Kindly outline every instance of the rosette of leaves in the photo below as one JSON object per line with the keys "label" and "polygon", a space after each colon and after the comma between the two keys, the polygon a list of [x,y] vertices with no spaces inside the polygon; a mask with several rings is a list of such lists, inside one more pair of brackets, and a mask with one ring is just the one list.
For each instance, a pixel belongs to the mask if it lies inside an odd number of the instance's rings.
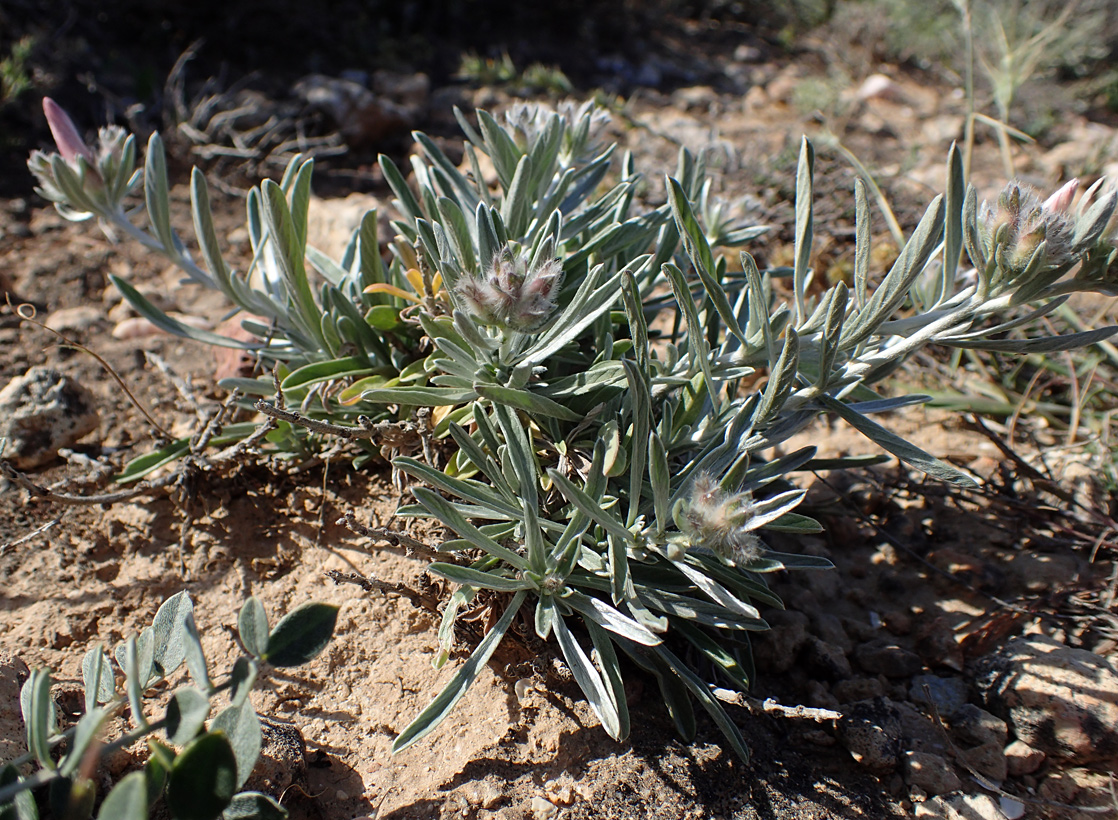
{"label": "rosette of leaves", "polygon": [[[448,658],[457,612],[481,592],[507,596],[502,617],[444,690],[401,734],[393,748],[401,750],[431,731],[459,699],[522,610],[542,640],[552,637],[606,731],[622,739],[630,726],[624,696],[625,657],[655,676],[681,735],[695,734],[692,700],[708,711],[739,755],[747,755],[740,733],[711,692],[715,684],[744,692],[752,676],[747,634],[765,628],[756,606],[781,606],[764,583],[765,573],[784,568],[826,568],[824,559],[775,553],[764,547],[763,531],[813,532],[820,526],[793,510],[805,494],[790,479],[793,472],[818,468],[812,446],[768,461],[763,456],[823,413],[834,413],[907,464],[945,481],[972,485],[971,477],[883,428],[870,416],[925,401],[927,396],[884,397],[871,388],[927,344],[1009,351],[1070,349],[1111,336],[1116,329],[1021,341],[1001,337],[1053,310],[1070,284],[1064,276],[1096,246],[1116,206],[1112,195],[1077,214],[1066,228],[1034,213],[1032,225],[1047,221],[1050,237],[1071,237],[1059,253],[1047,252],[1045,237],[1030,233],[1027,259],[1006,244],[1027,240],[980,223],[975,191],[964,184],[958,150],[949,153],[947,195],[934,199],[891,269],[871,288],[869,210],[864,188],[858,185],[855,281],[815,293],[811,286],[814,149],[804,140],[797,175],[795,260],[788,303],[747,253],[736,272],[713,247],[699,218],[704,188],[688,154],[682,156],[678,177],[666,181],[671,222],[653,224],[661,209],[607,230],[644,233],[625,253],[585,254],[597,236],[568,245],[562,215],[553,214],[530,246],[507,243],[481,207],[474,232],[447,203],[437,218],[415,214],[417,238],[462,302],[448,316],[420,318],[436,351],[428,357],[435,391],[404,387],[390,394],[370,390],[369,399],[406,403],[465,403],[446,425],[459,450],[443,471],[414,458],[397,458],[395,465],[422,483],[401,515],[435,516],[459,537],[441,545],[448,557],[428,570],[459,585],[444,613],[438,664]],[[527,272],[557,254],[568,279],[547,322],[526,332],[476,304],[479,249],[525,254]],[[969,285],[959,268],[964,248],[976,269]],[[769,374],[760,389],[745,381],[757,367]],[[854,466],[865,458],[825,466]]]}
{"label": "rosette of leaves", "polygon": [[[250,655],[239,658],[221,683],[214,683],[195,624],[193,603],[184,591],[164,601],[149,627],[118,646],[111,659],[100,645],[89,650],[82,661],[85,712],[73,727],[60,732],[51,693],[51,671],[36,668],[20,692],[29,752],[0,769],[0,816],[6,820],[34,820],[39,816],[34,791],[44,791],[53,816],[81,820],[95,816],[104,820],[146,820],[161,800],[175,820],[278,820],[288,814],[271,795],[239,791],[253,770],[261,749],[260,721],[248,696],[261,673],[271,667],[295,667],[310,661],[327,646],[338,614],[335,606],[311,602],[295,609],[271,627],[260,600],[250,597],[243,606],[238,624],[241,643]],[[99,806],[94,775],[100,758],[116,749],[128,747],[145,738],[151,756],[142,768],[123,777],[104,797]],[[175,690],[158,719],[144,706],[152,688],[169,678],[185,663],[191,681]],[[101,740],[107,724],[127,709],[136,728],[111,741]],[[28,765],[38,766],[31,774],[24,773]]]}

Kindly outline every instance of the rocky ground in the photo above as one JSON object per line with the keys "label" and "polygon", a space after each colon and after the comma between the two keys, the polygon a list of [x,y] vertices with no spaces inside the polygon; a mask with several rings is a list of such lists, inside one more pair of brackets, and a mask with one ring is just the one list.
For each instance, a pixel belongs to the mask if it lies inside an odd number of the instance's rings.
{"label": "rocky ground", "polygon": [[[205,647],[217,669],[238,652],[228,629],[246,595],[257,594],[274,617],[309,599],[343,606],[331,648],[307,667],[270,678],[253,703],[270,722],[257,787],[278,795],[296,818],[823,818],[840,817],[1089,818],[1116,812],[1110,771],[1118,757],[1118,626],[1112,500],[1100,482],[1099,455],[1026,418],[1011,437],[997,420],[981,426],[943,411],[913,411],[889,418],[888,426],[982,479],[980,491],[946,489],[889,465],[851,474],[803,475],[810,512],[826,524],[825,534],[772,545],[828,556],[837,569],[774,579],[787,610],[762,613],[774,628],[754,642],[758,680],[751,700],[730,710],[754,750],[748,767],[720,746],[718,730],[702,721],[694,743],[677,740],[652,683],[633,676],[634,736],[617,745],[599,729],[566,669],[550,654],[503,648],[448,720],[433,735],[398,757],[388,754],[392,738],[439,690],[455,666],[432,670],[438,617],[400,597],[332,584],[324,571],[353,572],[434,592],[419,560],[369,543],[335,522],[346,511],[371,524],[389,523],[399,499],[384,466],[354,472],[343,458],[292,467],[260,463],[199,477],[187,488],[93,509],[32,500],[10,483],[0,493],[0,755],[14,757],[23,742],[17,692],[30,666],[56,669],[56,700],[67,715],[79,701],[81,656],[98,641],[110,647],[149,623],[161,600],[183,588],[193,596]],[[852,170],[835,146],[838,140],[871,168],[907,228],[942,181],[946,148],[961,137],[967,103],[942,74],[868,59],[835,80],[833,31],[784,54],[746,31],[720,33],[721,50],[698,55],[685,28],[646,60],[600,58],[595,72],[615,84],[613,133],[648,174],[647,201],[662,199],[660,172],[672,169],[680,146],[706,152],[722,192],[754,220],[779,226],[752,249],[768,265],[789,259],[795,152],[802,132],[818,145],[817,269],[838,276],[852,258]],[[223,398],[213,381],[229,365],[193,344],[156,333],[122,303],[106,275],[120,275],[179,315],[213,327],[226,310],[216,297],[178,286],[178,274],[159,260],[92,227],[66,223],[36,197],[28,176],[0,206],[0,284],[13,302],[35,305],[38,325],[7,309],[0,317],[0,422],[35,482],[89,493],[104,470],[152,448],[153,435],[137,404],[171,434],[185,435]],[[174,143],[181,161],[205,161],[233,186],[246,167],[274,175],[272,160],[303,145],[325,153],[311,231],[328,250],[368,206],[386,207],[387,191],[369,157],[370,147],[403,145],[408,128],[428,129],[454,153],[452,106],[505,108],[518,94],[512,85],[435,84],[413,71],[305,78],[287,94],[249,90],[217,95],[248,106],[247,118],[275,115],[274,139],[262,145],[245,141],[251,122],[226,117],[224,131],[190,105]],[[1016,172],[1044,189],[1074,175],[1096,176],[1118,159],[1118,132],[1105,116],[1070,110],[1044,143],[1014,147]],[[240,199],[218,195],[218,226],[231,259],[247,260]],[[805,438],[833,455],[872,451],[855,433],[822,421]],[[1003,181],[996,143],[985,138],[976,149],[974,183],[992,197]],[[135,764],[138,748],[112,756],[99,774],[105,784]],[[176,188],[179,225],[189,235],[188,195]],[[873,230],[883,246],[889,237],[883,220]],[[116,371],[136,402],[105,371]]]}

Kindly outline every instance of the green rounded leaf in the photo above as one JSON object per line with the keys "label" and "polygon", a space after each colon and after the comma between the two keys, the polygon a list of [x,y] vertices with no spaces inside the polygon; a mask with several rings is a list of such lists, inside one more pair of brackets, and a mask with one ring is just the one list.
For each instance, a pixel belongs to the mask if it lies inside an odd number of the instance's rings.
{"label": "green rounded leaf", "polygon": [[333,633],[337,618],[339,607],[321,603],[308,603],[297,608],[282,619],[268,637],[266,653],[261,658],[276,667],[289,667],[302,665],[317,656],[327,645]]}
{"label": "green rounded leaf", "polygon": [[229,806],[222,815],[223,820],[283,820],[288,817],[288,812],[271,796],[257,792],[243,792],[235,796]]}
{"label": "green rounded leaf", "polygon": [[370,308],[365,317],[368,324],[376,329],[385,331],[392,330],[400,324],[399,315],[399,309],[385,305],[380,305]]}
{"label": "green rounded leaf", "polygon": [[98,814],[98,820],[148,820],[148,805],[147,784],[144,772],[133,772],[125,777],[113,788],[104,801]]}
{"label": "green rounded leaf", "polygon": [[253,596],[246,600],[240,611],[238,618],[238,629],[242,643],[247,651],[256,657],[262,657],[267,648],[269,627],[267,616],[262,603],[257,597]]}
{"label": "green rounded leaf", "polygon": [[[10,803],[0,806],[0,820],[38,820],[38,811],[35,799],[30,789],[17,793]],[[14,784],[20,780],[20,774],[16,767],[9,764],[0,769],[0,787],[5,787]]]}
{"label": "green rounded leaf", "polygon": [[175,759],[171,769],[167,787],[167,804],[175,820],[215,820],[230,803],[236,790],[237,765],[234,751],[224,732],[212,731],[199,737],[186,746]]}
{"label": "green rounded leaf", "polygon": [[184,590],[170,597],[161,605],[152,622],[153,642],[153,660],[161,671],[163,676],[167,676],[181,665],[186,656],[186,647],[184,641],[184,622],[193,612],[193,602]]}
{"label": "green rounded leaf", "polygon": [[246,702],[241,705],[230,706],[217,715],[211,725],[212,730],[220,730],[226,734],[234,751],[237,763],[237,787],[242,786],[252,772],[260,753],[262,743],[262,739],[259,719],[251,703]]}
{"label": "green rounded leaf", "polygon": [[194,738],[203,727],[210,710],[210,704],[208,698],[192,686],[185,686],[177,691],[168,703],[165,728],[168,740],[175,745],[182,745]]}

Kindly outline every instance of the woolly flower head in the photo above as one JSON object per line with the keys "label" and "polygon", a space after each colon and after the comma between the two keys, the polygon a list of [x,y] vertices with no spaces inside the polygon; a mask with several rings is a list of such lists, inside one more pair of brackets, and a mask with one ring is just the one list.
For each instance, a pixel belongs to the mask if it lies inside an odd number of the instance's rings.
{"label": "woolly flower head", "polygon": [[1043,203],[1032,188],[1019,182],[1010,182],[999,196],[995,208],[984,202],[981,213],[981,223],[987,245],[992,250],[1001,245],[1004,263],[1013,272],[1024,272],[1041,242],[1046,243],[1043,263],[1050,267],[1061,266],[1071,259],[1071,240],[1074,228],[1067,212],[1075,189],[1070,182]]}
{"label": "woolly flower head", "polygon": [[562,282],[563,274],[560,262],[556,259],[550,259],[530,269],[528,259],[514,253],[507,247],[494,257],[488,269],[480,275],[460,277],[455,287],[455,293],[474,317],[483,323],[523,332],[531,332],[542,326],[554,311],[556,304],[555,300]]}
{"label": "woolly flower head", "polygon": [[749,493],[727,493],[711,475],[703,474],[695,479],[683,516],[683,528],[694,546],[703,546],[709,548],[723,560],[737,564],[747,564],[759,557],[761,550],[759,538],[747,525],[753,516],[753,503]]}
{"label": "woolly flower head", "polygon": [[580,104],[570,101],[563,102],[554,107],[545,103],[517,103],[509,107],[504,116],[505,122],[513,132],[514,138],[521,149],[530,152],[544,134],[553,115],[557,114],[565,127],[565,131],[558,158],[562,167],[586,163],[599,153],[601,147],[600,134],[612,119],[610,113],[591,99]]}

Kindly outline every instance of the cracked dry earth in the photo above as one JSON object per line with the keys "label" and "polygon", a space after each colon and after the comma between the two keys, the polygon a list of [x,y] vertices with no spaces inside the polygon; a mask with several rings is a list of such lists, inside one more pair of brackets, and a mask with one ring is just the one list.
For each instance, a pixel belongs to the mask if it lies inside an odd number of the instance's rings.
{"label": "cracked dry earth", "polygon": [[[294,818],[537,818],[711,818],[1100,817],[1068,807],[1107,807],[1117,721],[1113,543],[1078,537],[1102,532],[1075,507],[1028,481],[991,439],[947,414],[916,410],[888,418],[888,426],[982,478],[984,490],[968,493],[928,483],[888,465],[851,475],[805,475],[810,510],[826,524],[825,534],[772,545],[829,556],[836,570],[773,577],[788,610],[762,613],[776,628],[756,640],[756,703],[729,707],[754,753],[748,766],[721,747],[718,731],[701,717],[696,740],[679,741],[651,683],[632,671],[633,736],[616,744],[599,729],[569,674],[547,649],[531,648],[525,628],[497,654],[450,717],[428,738],[395,758],[388,753],[393,737],[440,689],[485,623],[485,612],[464,627],[458,655],[439,672],[432,669],[438,616],[399,597],[331,583],[325,571],[352,572],[439,595],[419,560],[369,543],[335,522],[350,510],[365,524],[391,526],[399,497],[384,467],[354,473],[344,459],[289,469],[250,463],[223,476],[199,475],[186,495],[156,494],[101,509],[32,501],[12,485],[0,493],[0,747],[6,757],[22,743],[17,688],[28,666],[56,669],[56,698],[64,713],[79,701],[81,656],[97,641],[111,647],[148,623],[162,600],[181,589],[190,591],[210,664],[220,670],[238,654],[230,627],[246,595],[259,595],[273,619],[307,600],[340,604],[337,634],[326,652],[306,667],[271,676],[252,701],[270,723],[257,786],[282,797]],[[0,212],[0,277],[17,299],[37,305],[40,320],[103,356],[158,422],[178,436],[196,428],[197,416],[144,353],[156,353],[188,382],[205,410],[221,399],[212,379],[221,364],[195,344],[154,334],[117,338],[130,315],[106,280],[108,272],[123,276],[183,314],[212,318],[225,312],[218,299],[176,286],[178,276],[156,260],[91,228],[65,223],[37,200],[10,200]],[[40,484],[78,480],[92,469],[82,457],[122,462],[150,447],[151,434],[134,406],[94,359],[7,311],[0,325],[0,382],[41,364],[73,377],[89,390],[101,422],[94,432],[33,475]],[[805,125],[789,113],[779,125],[699,91],[696,104],[646,104],[621,137],[641,146],[649,168],[682,144],[709,145],[718,118],[721,138],[749,148],[737,173],[741,187]],[[1106,506],[1085,455],[1072,453],[1051,461],[1084,507]],[[869,452],[869,445],[841,426],[822,423],[787,448],[814,442],[825,455]],[[947,144],[927,122],[954,115],[913,87],[910,130],[930,135],[937,158]],[[221,229],[233,253],[245,254],[237,201],[219,203]],[[106,784],[137,763],[139,748],[110,757],[99,774]],[[764,698],[843,715],[819,720],[760,705]],[[931,168],[918,168],[896,184],[900,192],[938,183]],[[1013,446],[1032,462],[1051,438],[1038,429],[1032,442]],[[788,216],[786,203],[770,190],[766,201],[773,217]],[[759,249],[773,259],[788,251],[779,235]],[[174,193],[186,234],[186,195]]]}

